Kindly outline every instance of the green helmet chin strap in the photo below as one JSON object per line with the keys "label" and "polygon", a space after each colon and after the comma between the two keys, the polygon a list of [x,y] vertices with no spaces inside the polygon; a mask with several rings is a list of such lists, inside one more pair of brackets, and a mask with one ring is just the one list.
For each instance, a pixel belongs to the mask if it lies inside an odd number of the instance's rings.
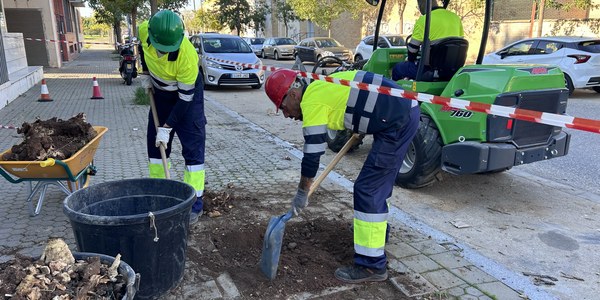
{"label": "green helmet chin strap", "polygon": [[170,10],[161,10],[151,17],[148,26],[148,33],[150,41],[153,47],[162,52],[172,52],[178,50],[184,37],[184,26],[182,20],[177,14]]}

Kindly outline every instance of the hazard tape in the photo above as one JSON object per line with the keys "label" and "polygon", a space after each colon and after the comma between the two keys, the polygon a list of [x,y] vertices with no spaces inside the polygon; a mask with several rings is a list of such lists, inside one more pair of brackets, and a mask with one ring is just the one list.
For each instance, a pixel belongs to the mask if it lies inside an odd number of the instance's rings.
{"label": "hazard tape", "polygon": [[[74,41],[58,40],[50,39],[30,38],[19,37],[7,36],[3,38],[7,38],[20,39],[31,41],[46,42],[58,43],[62,43],[69,44],[69,43],[74,44],[79,42]],[[83,41],[80,43],[85,44],[106,45],[117,45],[130,44],[128,43],[121,43],[123,44],[118,43],[114,43],[96,42],[87,42]],[[139,44],[137,43],[131,43],[134,44]]]}
{"label": "hazard tape", "polygon": [[[300,71],[298,71],[298,76],[332,83],[351,87],[357,89],[414,100],[425,103],[437,104],[448,107],[478,112],[537,123],[574,129],[596,133],[600,133],[600,120],[588,119],[556,114],[524,109],[477,102],[461,99],[438,96],[370,84],[331,77],[323,75]],[[272,72],[281,69],[286,69],[269,66],[263,66],[255,64],[249,64],[209,57],[207,58],[215,61],[237,65],[248,68],[260,69]]]}

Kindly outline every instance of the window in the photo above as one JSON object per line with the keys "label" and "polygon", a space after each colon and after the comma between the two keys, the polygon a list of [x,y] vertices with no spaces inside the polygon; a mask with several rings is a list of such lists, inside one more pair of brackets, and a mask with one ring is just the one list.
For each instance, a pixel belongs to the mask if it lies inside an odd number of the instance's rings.
{"label": "window", "polygon": [[290,38],[279,38],[281,39],[276,39],[276,44],[279,45],[295,45],[296,43]]}
{"label": "window", "polygon": [[584,51],[594,53],[600,53],[600,40],[592,40],[594,41],[590,41],[580,42],[578,45],[578,49]]}
{"label": "window", "polygon": [[519,43],[510,47],[506,49],[505,53],[510,56],[515,55],[528,55],[531,48],[535,41],[531,40],[533,41],[527,41]]}
{"label": "window", "polygon": [[392,46],[403,46],[405,45],[405,41],[403,37],[401,36],[387,36],[387,38],[389,42]]}
{"label": "window", "polygon": [[364,43],[367,45],[372,46],[374,42],[374,37],[368,37],[364,39]]}
{"label": "window", "polygon": [[562,48],[562,44],[558,42],[541,40],[538,44],[533,51],[533,54],[550,54],[555,52],[561,48]]}

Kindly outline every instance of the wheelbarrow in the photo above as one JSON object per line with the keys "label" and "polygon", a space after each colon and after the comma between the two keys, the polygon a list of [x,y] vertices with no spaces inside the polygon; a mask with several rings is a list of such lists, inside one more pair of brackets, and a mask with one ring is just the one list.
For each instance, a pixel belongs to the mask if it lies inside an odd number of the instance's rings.
{"label": "wheelbarrow", "polygon": [[[108,129],[102,126],[92,126],[97,133],[97,136],[69,158],[64,160],[49,159],[42,161],[8,161],[2,160],[3,154],[10,153],[11,149],[0,153],[0,174],[11,183],[15,183],[28,182],[30,192],[26,201],[29,207],[30,216],[36,216],[40,213],[47,189],[48,185],[57,185],[65,194],[69,195],[73,192],[89,185],[90,176],[95,174],[96,169],[93,163],[93,158],[98,147],[101,139]],[[38,202],[34,204],[33,199],[39,191]],[[33,182],[38,182],[34,185],[33,186]]]}

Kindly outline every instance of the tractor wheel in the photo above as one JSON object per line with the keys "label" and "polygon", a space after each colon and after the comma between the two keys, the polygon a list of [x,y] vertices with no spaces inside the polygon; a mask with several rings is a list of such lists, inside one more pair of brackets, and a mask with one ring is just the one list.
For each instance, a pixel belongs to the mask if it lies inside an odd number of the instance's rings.
{"label": "tractor wheel", "polygon": [[565,79],[565,86],[568,90],[570,95],[572,94],[574,90],[574,86],[572,81],[570,77],[570,76],[565,73],[564,75]]}
{"label": "tractor wheel", "polygon": [[[333,130],[327,129],[327,142],[329,149],[336,153],[339,152],[352,136],[352,131],[347,129],[343,130]],[[348,152],[353,152],[351,151],[357,150],[362,143],[362,139],[360,142],[355,144],[354,146],[350,148]]]}
{"label": "tractor wheel", "polygon": [[438,175],[441,171],[442,140],[434,121],[427,116],[421,115],[420,125],[416,135],[409,146],[401,167],[398,173],[395,181],[398,186],[409,189],[416,189],[430,185],[436,181]]}

